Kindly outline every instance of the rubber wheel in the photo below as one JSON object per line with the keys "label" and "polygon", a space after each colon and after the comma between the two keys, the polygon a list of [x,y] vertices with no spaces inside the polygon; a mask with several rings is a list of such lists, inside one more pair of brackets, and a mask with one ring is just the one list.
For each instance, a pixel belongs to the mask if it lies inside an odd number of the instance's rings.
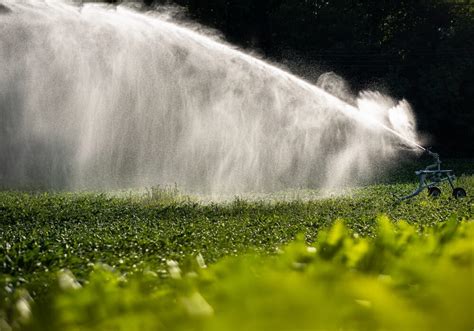
{"label": "rubber wheel", "polygon": [[467,196],[467,195],[466,191],[462,188],[458,187],[453,189],[453,197],[457,199],[459,198],[463,198]]}
{"label": "rubber wheel", "polygon": [[431,197],[436,198],[440,196],[441,194],[441,190],[437,187],[429,187],[428,190],[428,195]]}

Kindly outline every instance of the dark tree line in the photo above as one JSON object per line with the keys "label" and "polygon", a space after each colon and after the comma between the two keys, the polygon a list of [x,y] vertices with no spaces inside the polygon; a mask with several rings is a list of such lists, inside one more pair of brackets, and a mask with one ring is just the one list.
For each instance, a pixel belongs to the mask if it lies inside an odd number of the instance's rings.
{"label": "dark tree line", "polygon": [[[333,71],[347,79],[354,90],[376,88],[399,98],[404,97],[411,101],[417,115],[420,130],[431,135],[431,143],[435,149],[449,156],[474,157],[474,0],[366,0],[362,1],[334,0],[144,0],[146,5],[176,4],[184,8],[190,18],[222,32],[229,41],[242,47],[257,51],[276,62],[285,63],[297,72],[299,67],[309,68],[313,66],[320,72]],[[311,80],[311,70],[300,70],[300,74]]]}

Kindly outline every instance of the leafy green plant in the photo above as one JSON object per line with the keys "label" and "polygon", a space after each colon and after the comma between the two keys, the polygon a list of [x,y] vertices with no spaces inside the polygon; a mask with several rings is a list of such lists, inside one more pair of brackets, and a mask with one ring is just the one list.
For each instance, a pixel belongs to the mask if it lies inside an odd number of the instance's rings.
{"label": "leafy green plant", "polygon": [[178,187],[176,183],[174,186],[162,186],[158,185],[154,186],[147,190],[147,195],[144,199],[149,201],[149,202],[169,205],[170,204],[182,203],[191,201],[191,196],[181,193]]}
{"label": "leafy green plant", "polygon": [[472,275],[474,243],[474,223],[449,220],[444,224],[420,233],[406,222],[392,223],[385,216],[377,218],[376,237],[370,238],[357,237],[340,221],[321,233],[314,245],[308,246],[303,237],[299,237],[275,255],[262,255],[255,252],[233,257],[227,257],[208,268],[198,261],[181,265],[169,260],[166,274],[161,274],[151,269],[129,276],[102,265],[95,266],[87,282],[82,287],[69,271],[61,271],[51,297],[39,307],[33,305],[33,315],[29,320],[20,322],[28,329],[73,330],[270,330],[466,330],[474,326],[474,320],[470,308],[474,302]]}
{"label": "leafy green plant", "polygon": [[[231,330],[237,327],[251,329],[397,330],[403,329],[462,330],[472,321],[466,312],[472,304],[472,248],[473,236],[471,223],[474,207],[472,198],[456,200],[445,194],[435,201],[424,195],[400,204],[395,203],[390,193],[410,190],[411,184],[373,185],[355,190],[346,195],[317,199],[284,199],[281,192],[275,199],[251,200],[240,199],[222,203],[200,203],[190,200],[151,200],[147,197],[133,196],[120,197],[98,194],[0,192],[0,329],[96,330],[141,329]],[[461,184],[470,192],[474,192],[474,177],[461,177]]]}

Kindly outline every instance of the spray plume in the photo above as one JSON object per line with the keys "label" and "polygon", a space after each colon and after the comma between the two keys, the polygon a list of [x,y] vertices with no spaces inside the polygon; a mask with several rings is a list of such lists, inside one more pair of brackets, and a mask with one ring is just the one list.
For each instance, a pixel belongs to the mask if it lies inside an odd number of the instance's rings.
{"label": "spray plume", "polygon": [[314,187],[333,188],[356,183],[371,175],[375,167],[381,167],[396,156],[400,142],[411,148],[424,148],[417,143],[414,117],[407,101],[396,102],[378,93],[362,93],[353,105],[285,71],[195,31],[158,16],[140,13],[123,6],[114,7],[92,4],[77,6],[62,1],[24,2],[6,1],[0,16],[0,132],[0,187],[39,187],[69,189],[105,189],[139,187],[175,183],[186,190],[198,192],[229,193],[282,189],[292,187]]}

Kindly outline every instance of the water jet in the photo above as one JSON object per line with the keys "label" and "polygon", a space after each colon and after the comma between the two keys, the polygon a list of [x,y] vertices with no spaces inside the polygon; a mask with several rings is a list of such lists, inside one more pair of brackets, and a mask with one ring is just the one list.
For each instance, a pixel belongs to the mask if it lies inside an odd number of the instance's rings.
{"label": "water jet", "polygon": [[396,157],[401,143],[405,148],[418,149],[415,120],[407,101],[395,101],[378,93],[362,93],[350,104],[320,88],[275,66],[210,37],[157,15],[144,14],[122,5],[115,8],[93,4],[75,5],[64,1],[26,2],[4,1],[10,12],[0,16],[0,156],[0,186],[10,188],[38,187],[69,190],[129,188],[176,184],[187,191],[211,193],[236,193],[302,187],[334,188],[356,184],[372,175],[376,169],[385,167]]}

